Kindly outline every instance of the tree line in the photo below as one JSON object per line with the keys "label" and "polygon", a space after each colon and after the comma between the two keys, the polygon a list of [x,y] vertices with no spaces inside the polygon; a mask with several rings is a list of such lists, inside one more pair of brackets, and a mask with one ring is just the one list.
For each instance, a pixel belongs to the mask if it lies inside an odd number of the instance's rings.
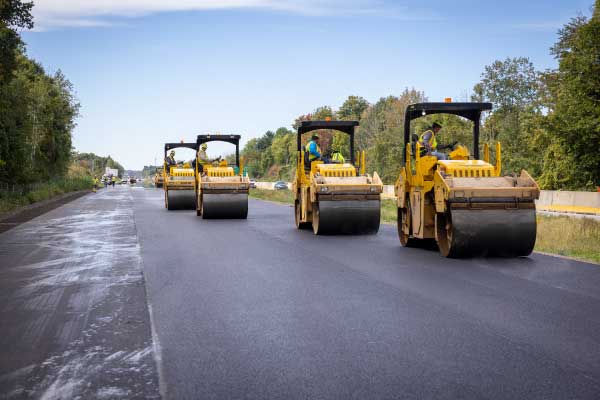
{"label": "tree line", "polygon": [[[471,101],[488,101],[493,103],[494,110],[483,117],[480,144],[488,143],[492,149],[498,140],[502,143],[503,172],[507,174],[519,173],[521,169],[527,169],[544,189],[582,190],[595,190],[600,184],[600,0],[596,0],[591,17],[577,16],[558,31],[558,40],[550,50],[558,63],[558,68],[539,72],[527,57],[505,58],[485,67],[480,80],[472,90]],[[405,89],[400,95],[383,97],[373,104],[358,96],[349,96],[337,110],[329,106],[319,107],[309,114],[299,116],[294,122],[292,131],[283,127],[248,141],[242,152],[251,175],[260,178],[290,180],[294,173],[296,152],[295,130],[301,120],[330,118],[346,120],[358,120],[360,124],[355,137],[356,149],[366,151],[368,172],[377,171],[385,183],[393,183],[399,173],[403,146],[403,125],[405,109],[410,103],[429,101],[425,93],[413,88]],[[415,120],[413,133],[419,134],[433,122],[440,122],[444,127],[439,139],[446,144],[457,141],[470,147],[472,127],[470,122],[458,117],[449,115],[435,115]],[[321,135],[322,148],[341,147],[344,157],[348,157],[347,135],[324,131]]]}
{"label": "tree line", "polygon": [[125,170],[121,164],[113,159],[110,155],[106,157],[100,156],[93,153],[81,153],[73,151],[71,155],[72,162],[68,171],[70,176],[96,175],[99,178],[105,174],[106,167],[118,170],[118,175],[123,178]]}
{"label": "tree line", "polygon": [[53,74],[48,74],[39,63],[26,56],[24,44],[18,32],[19,29],[33,29],[33,18],[31,12],[34,3],[20,0],[0,0],[0,182],[25,183],[44,181],[65,176],[72,162],[72,140],[71,135],[80,106],[75,97],[73,86],[60,70]]}

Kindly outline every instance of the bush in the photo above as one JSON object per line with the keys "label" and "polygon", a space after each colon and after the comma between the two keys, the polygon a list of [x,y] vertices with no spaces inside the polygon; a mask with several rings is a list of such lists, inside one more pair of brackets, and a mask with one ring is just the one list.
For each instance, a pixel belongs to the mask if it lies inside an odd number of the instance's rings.
{"label": "bush", "polygon": [[0,191],[0,213],[10,211],[16,208],[41,201],[49,199],[58,195],[74,191],[83,190],[91,190],[93,183],[92,177],[72,177],[70,178],[59,178],[51,180],[47,182],[24,186],[18,186],[10,190]]}

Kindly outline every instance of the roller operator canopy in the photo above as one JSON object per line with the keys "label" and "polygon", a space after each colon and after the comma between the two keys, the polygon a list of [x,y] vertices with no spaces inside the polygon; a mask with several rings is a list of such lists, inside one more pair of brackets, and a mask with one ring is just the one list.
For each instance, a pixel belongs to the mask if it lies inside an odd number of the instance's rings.
{"label": "roller operator canopy", "polygon": [[323,129],[336,130],[348,134],[350,137],[350,152],[351,162],[353,165],[355,161],[354,148],[354,130],[359,124],[359,122],[354,120],[347,121],[333,120],[312,120],[308,121],[302,121],[298,128],[297,143],[297,148],[300,152],[302,148],[301,138],[303,134],[313,131]]}
{"label": "roller operator canopy", "polygon": [[492,103],[482,102],[484,103],[472,102],[455,103],[449,102],[429,102],[427,103],[418,103],[409,105],[406,110],[405,118],[411,120],[428,115],[443,113],[457,115],[468,119],[472,121],[478,120],[483,111],[490,111],[492,108]]}
{"label": "roller operator canopy", "polygon": [[240,135],[214,135],[207,134],[203,135],[197,135],[197,146],[199,147],[201,144],[215,141],[219,141],[231,143],[238,146],[240,141],[241,137]]}
{"label": "roller operator canopy", "polygon": [[[479,130],[480,120],[482,112],[492,110],[492,103],[486,102],[429,102],[425,103],[417,103],[407,106],[405,113],[404,134],[404,143],[410,143],[410,124],[412,120],[429,115],[438,114],[451,114],[466,118],[473,122],[473,153],[475,159],[479,159]],[[405,161],[406,159],[406,148],[404,146],[403,153]]]}
{"label": "roller operator canopy", "polygon": [[178,148],[188,148],[194,150],[196,150],[196,143],[165,143],[164,150],[166,155],[169,150],[170,150]]}
{"label": "roller operator canopy", "polygon": [[217,142],[217,141],[230,143],[236,146],[236,163],[235,165],[239,166],[240,164],[239,147],[239,143],[242,135],[227,135],[219,134],[215,135],[207,134],[197,136],[197,141],[195,145],[195,149],[198,150],[202,144],[210,142]]}

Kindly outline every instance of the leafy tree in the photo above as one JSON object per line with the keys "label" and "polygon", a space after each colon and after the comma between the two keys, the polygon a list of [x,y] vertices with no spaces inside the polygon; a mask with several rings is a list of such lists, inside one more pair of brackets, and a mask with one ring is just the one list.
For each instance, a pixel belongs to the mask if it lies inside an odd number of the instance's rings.
{"label": "leafy tree", "polygon": [[546,188],[563,188],[568,189],[587,188],[592,189],[600,185],[600,23],[600,0],[596,0],[594,10],[591,18],[578,17],[573,19],[559,31],[559,41],[550,49],[559,62],[558,70],[549,72],[547,76],[549,95],[547,126],[551,135],[551,142],[544,159],[544,167],[540,182]]}
{"label": "leafy tree", "polygon": [[31,12],[33,7],[33,1],[25,2],[21,0],[0,0],[0,23],[9,28],[17,28],[32,29],[34,25],[33,22],[33,17]]}
{"label": "leafy tree", "polygon": [[404,89],[399,97],[389,96],[381,99],[364,112],[356,140],[357,150],[367,150],[367,171],[377,171],[385,183],[393,183],[397,177],[400,170],[403,146],[403,124],[405,111],[408,105],[426,100],[424,93],[413,89]]}
{"label": "leafy tree", "polygon": [[260,137],[256,143],[256,149],[260,151],[265,150],[270,147],[274,136],[274,133],[271,131],[267,131],[264,135]]}
{"label": "leafy tree", "polygon": [[[93,153],[83,153],[73,152],[72,155],[73,164],[83,167],[87,175],[93,175],[102,176],[105,172],[105,167],[117,169],[119,176],[123,176],[125,171],[124,167],[120,163],[116,161],[109,155],[107,157],[99,156]],[[144,171],[148,170],[150,175],[153,175],[156,167],[152,166],[144,167]]]}
{"label": "leafy tree", "polygon": [[29,29],[33,28],[33,17],[31,13],[33,2],[24,2],[20,0],[0,0],[0,83],[9,80],[16,65],[16,58],[18,53],[22,48],[23,43],[16,29]]}
{"label": "leafy tree", "polygon": [[349,96],[338,110],[336,114],[337,119],[344,120],[356,120],[360,121],[361,117],[365,110],[369,107],[369,103],[363,98],[359,96]]}
{"label": "leafy tree", "polygon": [[519,108],[532,104],[537,98],[538,86],[538,73],[528,58],[524,57],[507,58],[503,61],[498,60],[490,65],[485,67],[481,82],[475,85],[474,90],[474,100],[479,101],[490,101],[500,110]]}
{"label": "leafy tree", "polygon": [[494,110],[484,121],[481,137],[482,142],[487,142],[493,150],[495,142],[500,141],[503,147],[503,171],[509,173],[519,173],[521,169],[526,169],[533,173],[540,171],[543,157],[543,151],[536,147],[534,139],[532,135],[542,115],[542,105],[540,101],[540,92],[541,88],[540,73],[536,71],[529,59],[524,57],[508,58],[503,61],[497,61],[486,67],[481,80],[474,88],[473,101],[489,101],[494,103]]}
{"label": "leafy tree", "polygon": [[73,95],[74,90],[72,85],[60,70],[53,75],[47,74],[40,64],[26,57],[23,44],[16,29],[29,29],[33,27],[33,18],[31,14],[33,3],[20,0],[0,0],[0,180],[18,183],[26,183],[62,177],[67,174],[71,160],[71,135],[80,106]]}

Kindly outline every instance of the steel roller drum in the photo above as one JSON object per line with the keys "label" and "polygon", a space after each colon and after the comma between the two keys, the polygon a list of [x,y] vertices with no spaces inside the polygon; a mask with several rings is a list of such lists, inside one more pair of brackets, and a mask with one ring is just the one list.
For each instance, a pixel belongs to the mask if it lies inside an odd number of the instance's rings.
{"label": "steel roller drum", "polygon": [[533,250],[536,239],[536,217],[535,208],[529,209],[489,209],[477,210],[469,209],[461,210],[455,209],[451,210],[451,218],[450,251],[448,257],[486,256],[515,257],[529,255]]}
{"label": "steel roller drum", "polygon": [[204,193],[202,197],[202,217],[205,219],[246,219],[248,211],[248,193],[224,193],[216,194]]}
{"label": "steel roller drum", "polygon": [[167,195],[167,205],[168,210],[192,210],[196,208],[195,201],[195,190],[168,190],[166,195]]}
{"label": "steel roller drum", "polygon": [[313,216],[313,229],[316,234],[374,234],[378,232],[380,221],[380,200],[367,200],[363,201],[349,200],[335,200],[331,201],[319,201],[317,210],[318,216]]}

